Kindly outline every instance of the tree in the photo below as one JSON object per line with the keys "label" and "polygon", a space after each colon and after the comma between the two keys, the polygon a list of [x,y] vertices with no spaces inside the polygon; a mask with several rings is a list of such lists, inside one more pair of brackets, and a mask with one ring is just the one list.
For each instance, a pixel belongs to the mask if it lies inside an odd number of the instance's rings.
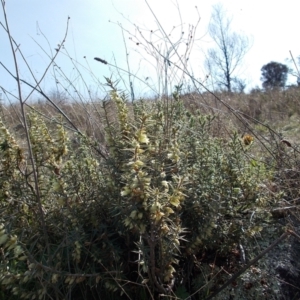
{"label": "tree", "polygon": [[286,82],[288,73],[289,71],[288,67],[284,64],[272,61],[261,68],[261,72],[262,74],[261,79],[263,88],[267,89],[279,87],[281,88],[285,87]]}
{"label": "tree", "polygon": [[224,87],[231,93],[234,83],[241,80],[233,75],[237,70],[246,54],[250,48],[250,43],[248,38],[235,32],[232,32],[231,27],[232,19],[227,17],[224,9],[222,5],[218,4],[213,6],[211,21],[208,29],[210,36],[216,45],[215,48],[211,48],[207,50],[205,64],[208,71],[220,87]]}

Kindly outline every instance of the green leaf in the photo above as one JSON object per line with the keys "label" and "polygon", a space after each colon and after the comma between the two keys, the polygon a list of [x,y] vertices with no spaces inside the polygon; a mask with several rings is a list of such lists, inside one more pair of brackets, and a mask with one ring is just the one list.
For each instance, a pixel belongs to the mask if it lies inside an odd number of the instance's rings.
{"label": "green leaf", "polygon": [[179,286],[176,291],[175,294],[178,298],[178,299],[182,300],[187,298],[190,297],[190,294],[187,292],[185,287],[183,286]]}

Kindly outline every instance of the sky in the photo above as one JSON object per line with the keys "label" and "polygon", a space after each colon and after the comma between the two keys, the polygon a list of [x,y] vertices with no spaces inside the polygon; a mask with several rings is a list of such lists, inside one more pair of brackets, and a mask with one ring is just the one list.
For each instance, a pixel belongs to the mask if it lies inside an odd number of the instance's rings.
{"label": "sky", "polygon": [[[238,33],[247,36],[251,41],[252,46],[246,55],[237,75],[246,80],[248,90],[260,85],[261,67],[271,61],[286,63],[286,59],[290,58],[290,51],[296,57],[300,55],[300,42],[298,34],[300,26],[299,10],[300,6],[299,0],[273,1],[218,0],[147,0],[79,0],[6,0],[5,8],[11,35],[19,46],[30,68],[28,69],[16,50],[21,78],[34,85],[32,74],[39,80],[49,65],[51,57],[56,54],[55,48],[62,43],[68,27],[64,48],[59,51],[55,61],[57,66],[50,66],[46,75],[40,85],[44,91],[49,92],[67,90],[71,93],[78,93],[82,95],[87,91],[94,95],[103,95],[104,87],[98,83],[105,83],[104,76],[120,81],[119,86],[130,92],[129,81],[133,82],[135,93],[141,96],[162,92],[158,82],[162,82],[164,61],[151,46],[150,42],[166,56],[170,49],[170,61],[181,65],[169,42],[175,44],[181,37],[184,42],[177,48],[179,54],[189,58],[187,68],[196,79],[209,85],[209,82],[204,81],[207,74],[203,66],[204,53],[208,48],[213,46],[207,30],[211,15],[212,4],[221,3],[232,20],[231,28]],[[0,62],[15,75],[12,53],[5,30],[0,26]],[[18,95],[16,82],[0,64],[0,86],[6,90],[0,90],[1,99],[5,99],[9,94]],[[183,80],[188,86],[190,82],[180,69],[170,68],[170,85],[174,85]],[[186,48],[185,43],[191,30],[193,31],[192,43]],[[107,65],[95,61],[93,57],[98,57],[108,62]],[[0,22],[5,26],[4,14],[0,8]],[[30,91],[23,83],[24,97]],[[133,75],[130,79],[126,71],[130,71]],[[291,83],[295,82],[295,78],[290,78]]]}

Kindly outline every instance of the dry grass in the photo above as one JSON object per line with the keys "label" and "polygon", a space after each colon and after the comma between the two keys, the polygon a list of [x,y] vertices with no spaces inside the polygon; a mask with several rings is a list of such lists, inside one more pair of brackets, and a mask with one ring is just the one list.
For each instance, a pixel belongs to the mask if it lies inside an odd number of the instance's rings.
{"label": "dry grass", "polygon": [[[298,126],[300,118],[300,108],[299,104],[300,94],[300,88],[294,87],[282,92],[278,90],[263,92],[265,91],[254,91],[248,94],[226,93],[228,92],[216,93],[215,95],[231,107],[234,111],[240,115],[251,124],[254,124],[257,130],[263,130],[261,124],[266,124],[279,133],[295,142],[299,140],[300,131]],[[64,111],[76,126],[83,132],[90,136],[101,129],[101,119],[104,117],[103,110],[102,100],[98,99],[92,102],[83,103],[73,102],[66,100],[50,99]],[[243,125],[235,117],[214,95],[207,93],[191,93],[182,95],[182,99],[187,107],[191,112],[197,109],[206,114],[212,114],[218,116],[221,126],[231,128],[233,123],[235,128],[243,133],[245,129]],[[21,127],[21,119],[19,105],[13,104],[11,105],[2,105],[0,113],[2,118],[10,128],[18,131]],[[36,101],[29,106],[50,119],[57,115],[57,110],[49,103]],[[223,132],[218,131],[223,136]],[[153,102],[153,99],[148,100]]]}

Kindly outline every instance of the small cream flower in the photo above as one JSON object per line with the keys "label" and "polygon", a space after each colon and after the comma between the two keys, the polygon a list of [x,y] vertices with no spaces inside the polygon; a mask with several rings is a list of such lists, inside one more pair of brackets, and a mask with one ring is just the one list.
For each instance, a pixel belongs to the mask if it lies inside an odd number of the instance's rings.
{"label": "small cream flower", "polygon": [[174,195],[170,197],[170,202],[173,206],[178,207],[180,203],[180,197],[178,195]]}
{"label": "small cream flower", "polygon": [[141,143],[149,144],[147,143],[149,143],[149,139],[146,134],[145,132],[146,131],[142,129],[142,130],[139,131],[137,135],[137,140]]}

